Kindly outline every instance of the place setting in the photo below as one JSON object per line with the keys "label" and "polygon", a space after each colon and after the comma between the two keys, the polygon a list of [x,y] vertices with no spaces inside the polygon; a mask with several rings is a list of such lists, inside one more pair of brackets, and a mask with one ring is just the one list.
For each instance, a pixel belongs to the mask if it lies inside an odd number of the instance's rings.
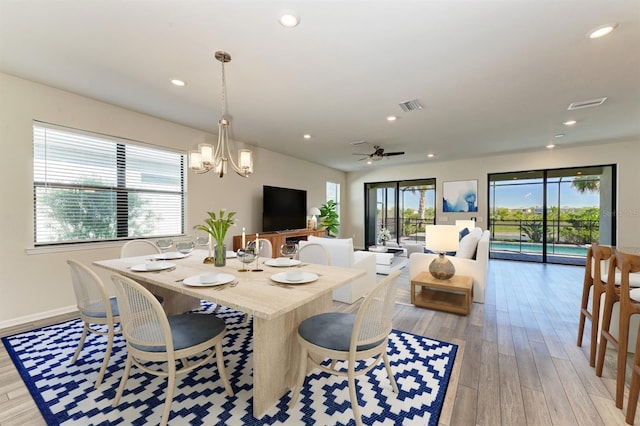
{"label": "place setting", "polygon": [[186,278],[181,281],[185,285],[193,287],[216,287],[223,286],[227,284],[231,283],[231,287],[235,287],[237,284],[236,278],[234,275],[225,273],[208,272],[197,275],[191,276]]}
{"label": "place setting", "polygon": [[305,284],[310,283],[315,281],[319,278],[318,274],[313,273],[302,270],[299,268],[291,268],[284,272],[274,274],[269,278],[273,281],[279,284],[290,285]]}
{"label": "place setting", "polygon": [[157,260],[151,260],[144,263],[132,266],[130,269],[135,272],[156,272],[165,271],[176,267],[175,263]]}

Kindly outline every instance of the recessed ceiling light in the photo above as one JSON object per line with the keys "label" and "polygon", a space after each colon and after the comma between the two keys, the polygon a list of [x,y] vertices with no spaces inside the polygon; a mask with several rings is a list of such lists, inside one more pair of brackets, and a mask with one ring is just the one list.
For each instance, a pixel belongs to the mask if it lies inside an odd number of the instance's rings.
{"label": "recessed ceiling light", "polygon": [[587,36],[592,39],[599,38],[607,35],[614,31],[616,29],[617,25],[616,23],[609,23],[595,28],[587,33]]}
{"label": "recessed ceiling light", "polygon": [[172,78],[171,83],[176,86],[182,87],[186,86],[186,83],[184,81],[177,79],[173,79]]}
{"label": "recessed ceiling light", "polygon": [[371,164],[374,162],[370,159],[366,161],[366,164],[370,165]]}
{"label": "recessed ceiling light", "polygon": [[311,135],[309,134],[305,134],[303,135],[304,139],[310,139],[311,137]]}
{"label": "recessed ceiling light", "polygon": [[555,147],[556,146],[552,143],[550,143],[546,145],[546,148],[551,149]]}
{"label": "recessed ceiling light", "polygon": [[279,21],[281,25],[287,28],[292,28],[298,25],[299,21],[298,15],[294,12],[290,10],[285,10],[287,11],[282,11],[279,16]]}
{"label": "recessed ceiling light", "polygon": [[388,122],[389,121],[396,121],[397,119],[397,117],[392,115],[390,116],[389,116],[386,118]]}
{"label": "recessed ceiling light", "polygon": [[561,138],[565,136],[565,134],[557,134],[553,136],[556,138]]}
{"label": "recessed ceiling light", "polygon": [[433,158],[434,156],[434,154],[430,153],[426,156],[429,158]]}
{"label": "recessed ceiling light", "polygon": [[572,126],[576,124],[578,122],[575,120],[569,120],[562,123],[566,126]]}

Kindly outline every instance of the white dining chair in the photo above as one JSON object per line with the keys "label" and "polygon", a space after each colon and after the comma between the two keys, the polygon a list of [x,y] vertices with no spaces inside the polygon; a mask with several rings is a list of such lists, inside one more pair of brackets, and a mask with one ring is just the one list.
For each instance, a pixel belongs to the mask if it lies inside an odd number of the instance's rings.
{"label": "white dining chair", "polygon": [[[228,395],[233,397],[234,393],[229,382],[224,363],[222,345],[222,340],[225,334],[226,326],[223,320],[211,314],[188,313],[167,317],[157,299],[145,288],[136,282],[122,275],[114,274],[112,280],[115,286],[121,317],[121,328],[126,342],[127,356],[124,372],[112,406],[117,407],[124,391],[133,364],[147,373],[168,378],[164,410],[160,424],[167,425],[176,386],[176,375],[188,372],[207,364],[215,354],[219,374]],[[166,363],[166,370],[157,370],[145,366],[145,361]],[[201,354],[210,351],[206,356],[198,358],[191,364],[186,363],[187,358]],[[181,361],[182,368],[177,368],[177,361]]]}
{"label": "white dining chair", "polygon": [[[392,329],[392,319],[394,312],[397,279],[400,273],[397,269],[380,282],[364,299],[356,314],[337,312],[322,313],[304,320],[298,327],[297,340],[301,347],[297,381],[293,389],[289,409],[295,405],[307,374],[307,363],[318,369],[328,373],[347,377],[351,404],[356,425],[362,424],[357,396],[355,377],[372,370],[382,359],[393,391],[398,394],[397,385],[392,373],[387,353],[388,336]],[[370,360],[375,359],[356,371],[357,363],[362,360]],[[320,362],[326,359],[332,360],[329,366],[324,366]],[[343,362],[337,364],[337,360],[346,362],[346,369]]]}
{"label": "white dining chair", "polygon": [[127,242],[122,246],[120,256],[121,258],[142,256],[147,255],[153,255],[162,253],[162,251],[154,242],[147,240],[143,240],[140,239],[136,240],[132,240]]}
{"label": "white dining chair", "polygon": [[[259,257],[266,258],[272,258],[273,248],[270,240],[266,239],[259,238],[259,249],[258,247],[259,253]],[[255,240],[251,240],[247,242],[247,248],[255,248]]]}
{"label": "white dining chair", "polygon": [[[111,353],[115,334],[120,333],[120,330],[116,330],[115,325],[120,322],[118,305],[115,297],[109,297],[101,280],[96,273],[83,264],[73,260],[66,260],[70,268],[72,282],[77,304],[78,311],[83,322],[83,330],[77,347],[71,361],[72,366],[76,362],[83,347],[88,333],[107,336],[107,345],[102,364],[95,383],[95,389],[101,384],[107,368]],[[94,327],[96,325],[106,325],[107,331]]]}
{"label": "white dining chair", "polygon": [[306,263],[329,265],[331,259],[329,250],[323,245],[318,243],[307,243],[301,245],[298,252],[297,257],[301,262]]}

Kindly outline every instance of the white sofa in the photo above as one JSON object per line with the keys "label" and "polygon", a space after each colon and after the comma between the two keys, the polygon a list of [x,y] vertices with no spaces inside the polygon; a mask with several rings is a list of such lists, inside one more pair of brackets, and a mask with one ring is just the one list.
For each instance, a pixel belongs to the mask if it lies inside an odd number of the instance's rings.
{"label": "white sofa", "polygon": [[[469,235],[476,234],[479,238],[475,252],[475,259],[452,256],[446,256],[454,265],[456,274],[473,277],[473,288],[474,296],[473,301],[479,303],[484,303],[488,268],[490,235],[489,231],[483,231],[479,228],[475,228]],[[409,261],[409,269],[410,277],[413,277],[422,271],[428,271],[429,264],[438,256],[437,254],[423,253],[411,253]],[[469,236],[463,237],[468,238]]]}
{"label": "white sofa", "polygon": [[361,269],[365,271],[365,275],[346,284],[334,290],[333,295],[333,299],[340,302],[352,304],[366,294],[375,287],[377,281],[376,274],[376,258],[374,253],[363,251],[354,252],[353,243],[351,238],[343,239],[309,236],[307,241],[299,241],[300,248],[309,243],[317,243],[326,247],[330,254],[330,265],[337,266]]}

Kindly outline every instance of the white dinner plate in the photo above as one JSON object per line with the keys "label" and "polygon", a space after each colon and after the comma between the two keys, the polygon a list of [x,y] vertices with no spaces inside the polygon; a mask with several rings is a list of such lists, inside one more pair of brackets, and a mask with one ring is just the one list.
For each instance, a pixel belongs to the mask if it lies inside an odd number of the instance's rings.
{"label": "white dinner plate", "polygon": [[151,262],[143,264],[136,265],[131,267],[131,270],[137,272],[148,272],[159,271],[175,267],[176,265],[175,263],[159,261],[155,262]]}
{"label": "white dinner plate", "polygon": [[236,252],[232,251],[226,251],[226,257],[227,259],[236,258],[237,256]]}
{"label": "white dinner plate", "polygon": [[156,259],[163,260],[169,260],[180,259],[184,258],[188,256],[188,254],[184,254],[179,252],[166,252],[168,253],[163,253],[154,255],[155,260]]}
{"label": "white dinner plate", "polygon": [[199,275],[192,276],[187,278],[182,281],[185,285],[197,287],[203,287],[223,285],[235,280],[235,275],[230,274],[219,273],[216,281],[208,283],[202,283]]}
{"label": "white dinner plate", "polygon": [[300,260],[287,258],[285,257],[282,257],[274,259],[269,259],[264,262],[265,265],[276,267],[287,267],[299,265],[301,262]]}
{"label": "white dinner plate", "polygon": [[289,280],[286,278],[287,274],[286,272],[279,273],[275,274],[270,277],[273,281],[280,283],[287,284],[303,284],[312,282],[318,279],[318,274],[302,271],[302,276],[300,280],[294,281]]}

